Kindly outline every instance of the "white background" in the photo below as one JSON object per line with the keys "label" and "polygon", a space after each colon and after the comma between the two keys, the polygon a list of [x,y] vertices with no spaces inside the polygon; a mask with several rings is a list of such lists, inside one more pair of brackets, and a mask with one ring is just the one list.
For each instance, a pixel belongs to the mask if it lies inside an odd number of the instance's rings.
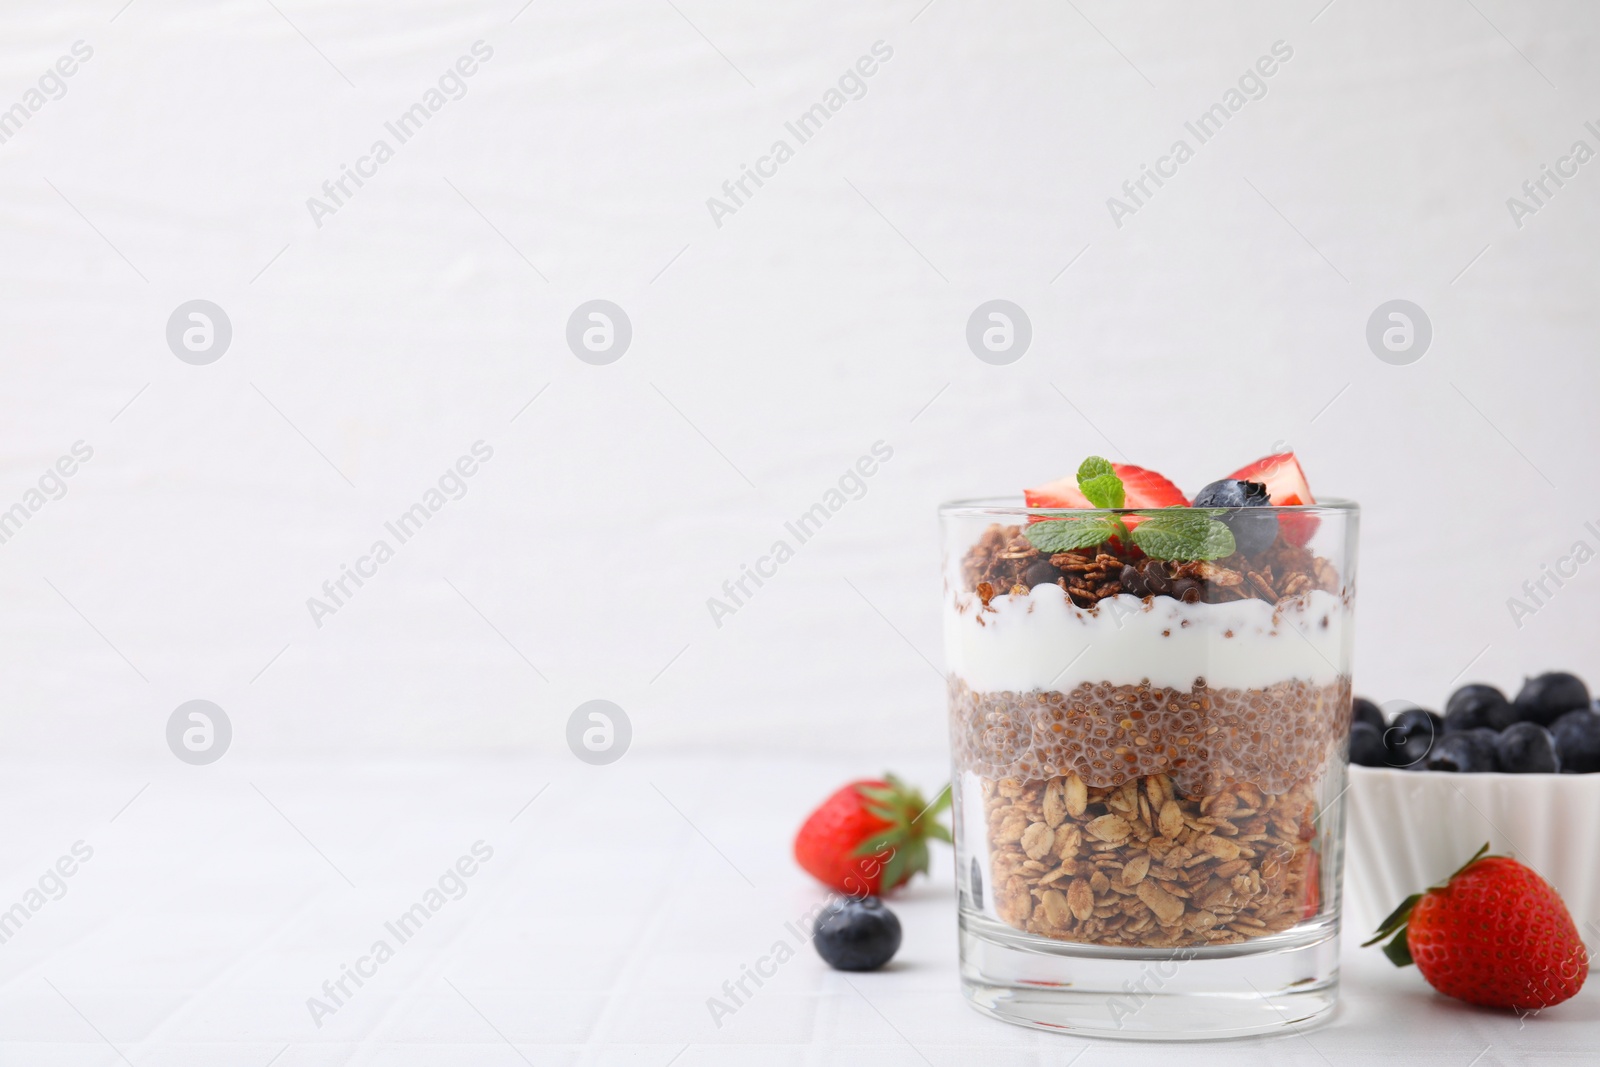
{"label": "white background", "polygon": [[[911,4],[598,4],[488,4],[135,3],[121,13],[39,4],[9,10],[0,100],[10,105],[79,38],[95,55],[0,153],[6,379],[0,421],[6,504],[81,437],[96,456],[0,553],[5,602],[0,667],[11,752],[160,754],[165,715],[197,695],[230,710],[242,753],[559,749],[568,710],[601,695],[631,711],[640,748],[940,749],[941,697],[935,505],[954,496],[1006,493],[1070,472],[1091,451],[1160,469],[1190,491],[1289,441],[1318,491],[1364,505],[1357,690],[1439,707],[1457,674],[1507,684],[1545,668],[1594,669],[1589,569],[1518,630],[1505,603],[1600,518],[1592,463],[1595,179],[1588,167],[1518,231],[1504,202],[1587,132],[1593,14],[1581,4],[1359,4],[1254,4],[1204,11],[1025,4]],[[469,490],[319,630],[305,603],[479,438],[496,452]],[[791,564],[719,630],[704,605],[879,438],[896,456]],[[339,213],[316,227],[305,204],[480,38],[495,56]],[[1295,55],[1145,208],[1116,228],[1105,204],[1280,39]],[[895,56],[745,207],[716,227],[705,204],[880,39]],[[579,363],[562,340],[569,312],[596,296],[619,302],[634,323],[631,350],[607,368]],[[1386,366],[1365,345],[1367,315],[1393,297],[1417,301],[1433,320],[1433,347],[1413,366]],[[995,296],[1027,309],[1035,341],[1013,366],[982,365],[963,341],[968,314]],[[219,363],[189,367],[165,347],[167,315],[198,296],[227,310],[235,339]]]}
{"label": "white background", "polygon": [[[565,720],[579,702],[604,696],[630,713],[636,754],[701,789],[697,819],[730,806],[694,768],[813,755],[770,823],[729,828],[782,880],[789,823],[846,775],[908,765],[933,785],[945,747],[938,621],[938,502],[1008,492],[1068,473],[1090,452],[1160,469],[1189,491],[1289,442],[1318,492],[1363,505],[1356,689],[1439,707],[1454,684],[1566,667],[1600,680],[1591,564],[1518,629],[1505,603],[1600,521],[1594,449],[1598,160],[1517,227],[1505,202],[1600,120],[1599,15],[1577,0],[1112,5],[1097,1],[735,4],[726,0],[494,3],[106,0],[93,4],[8,4],[0,18],[0,108],[10,107],[79,39],[94,55],[0,150],[0,509],[81,438],[95,457],[0,550],[0,711],[5,759],[46,769],[9,787],[12,804],[53,810],[6,861],[17,893],[93,819],[110,836],[107,817],[146,780],[145,804],[250,805],[265,834],[289,832],[246,786],[245,770],[313,760],[316,781],[358,787],[369,762],[510,759],[505,803],[564,773],[585,789],[608,782],[566,754]],[[480,438],[495,457],[359,594],[318,629],[305,605]],[[895,456],[748,604],[717,628],[705,603],[881,439]],[[494,57],[320,229],[305,204],[480,39]],[[1105,205],[1281,39],[1294,55],[1147,205],[1117,228]],[[717,226],[705,205],[880,40],[894,56],[747,204]],[[217,701],[233,720],[233,749],[209,772],[182,766],[166,751],[166,717],[193,697]],[[580,363],[563,340],[572,309],[595,297],[616,301],[632,319],[632,347],[609,367]],[[232,347],[209,367],[180,363],[164,340],[168,315],[195,297],[216,301],[232,319]],[[1416,301],[1433,321],[1433,346],[1409,367],[1380,363],[1364,339],[1369,314],[1396,297]],[[1033,346],[1010,367],[981,364],[963,336],[976,305],[1012,299],[1032,318]],[[254,778],[332,856],[373,830],[324,793]],[[397,902],[468,843],[448,836],[398,876]],[[69,943],[77,932],[65,905],[30,935]],[[330,956],[283,979],[296,996],[339,963]],[[282,840],[320,881],[332,876],[292,835]]]}

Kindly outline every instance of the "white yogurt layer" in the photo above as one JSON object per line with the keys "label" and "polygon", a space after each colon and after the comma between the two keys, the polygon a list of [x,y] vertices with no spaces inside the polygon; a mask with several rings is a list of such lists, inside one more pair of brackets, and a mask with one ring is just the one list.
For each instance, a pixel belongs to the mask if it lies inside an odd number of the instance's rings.
{"label": "white yogurt layer", "polygon": [[974,597],[945,603],[945,641],[948,671],[976,692],[1069,690],[1084,680],[1130,686],[1147,678],[1152,685],[1187,689],[1200,677],[1212,688],[1258,688],[1286,680],[1301,680],[1324,686],[1346,672],[1349,611],[1339,597],[1319,590],[1278,607],[1259,599],[1191,604],[1160,596],[1149,603],[1126,594],[1102,600],[1093,611],[1076,607],[1061,587],[1044,584],[1025,596],[996,595],[986,611]]}

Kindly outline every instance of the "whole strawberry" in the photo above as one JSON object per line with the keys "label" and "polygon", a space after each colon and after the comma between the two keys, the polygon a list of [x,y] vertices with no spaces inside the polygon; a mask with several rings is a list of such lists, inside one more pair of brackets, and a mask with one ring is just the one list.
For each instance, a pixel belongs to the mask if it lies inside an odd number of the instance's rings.
{"label": "whole strawberry", "polygon": [[1407,898],[1366,945],[1395,934],[1382,951],[1399,967],[1414,963],[1431,986],[1446,995],[1481,1006],[1527,1010],[1550,1007],[1571,998],[1582,988],[1588,969],[1587,952],[1571,916],[1557,892],[1533,870],[1508,857],[1486,856],[1487,844],[1445,884]]}
{"label": "whole strawberry", "polygon": [[794,843],[794,855],[801,867],[831,888],[853,896],[878,896],[928,869],[928,838],[951,842],[949,831],[934,818],[949,804],[949,789],[943,790],[930,807],[919,792],[889,774],[883,780],[859,780],[840,788],[809,816],[799,830]]}

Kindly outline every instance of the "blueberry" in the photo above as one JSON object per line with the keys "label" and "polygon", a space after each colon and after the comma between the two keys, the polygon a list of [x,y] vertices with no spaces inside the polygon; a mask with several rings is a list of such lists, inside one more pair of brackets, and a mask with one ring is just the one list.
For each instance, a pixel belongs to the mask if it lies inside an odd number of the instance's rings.
{"label": "blueberry", "polygon": [[1237,552],[1244,555],[1256,555],[1271,547],[1277,537],[1278,523],[1276,514],[1271,512],[1251,514],[1241,509],[1270,506],[1266,484],[1229,478],[1208,484],[1194,498],[1194,507],[1223,508],[1232,509],[1219,518],[1234,534]]}
{"label": "blueberry", "polygon": [[1489,744],[1497,743],[1499,731],[1489,727],[1479,727],[1465,732],[1469,735],[1476,737]]}
{"label": "blueberry", "polygon": [[1404,769],[1422,769],[1433,743],[1433,735],[1426,732],[1411,734],[1404,734],[1391,727],[1386,735],[1388,764],[1393,767]]}
{"label": "blueberry", "polygon": [[1545,726],[1551,725],[1566,712],[1588,706],[1590,702],[1589,693],[1584,683],[1573,674],[1562,672],[1550,672],[1526,679],[1515,700],[1515,707],[1521,720]]}
{"label": "blueberry", "polygon": [[1450,733],[1484,727],[1500,731],[1518,720],[1518,714],[1502,692],[1494,686],[1474,683],[1460,687],[1449,697],[1445,712],[1445,730]]}
{"label": "blueberry", "polygon": [[1380,767],[1388,765],[1388,751],[1385,745],[1381,731],[1370,723],[1365,721],[1356,721],[1351,728],[1349,738],[1349,759],[1351,763],[1369,767]]}
{"label": "blueberry", "polygon": [[1512,725],[1500,734],[1497,743],[1497,755],[1501,770],[1510,773],[1554,773],[1560,769],[1554,738],[1546,727],[1530,722],[1521,722]]}
{"label": "blueberry", "polygon": [[834,969],[846,971],[872,971],[888,963],[900,946],[902,933],[898,918],[876,897],[840,899],[830,903],[818,918],[814,930],[814,944],[820,956]]}
{"label": "blueberry", "polygon": [[1435,712],[1415,706],[1407,706],[1397,714],[1391,724],[1391,728],[1400,730],[1408,734],[1422,733],[1438,736],[1444,732],[1443,718]]}
{"label": "blueberry", "polygon": [[1372,725],[1381,736],[1386,727],[1385,720],[1381,711],[1375,703],[1363,697],[1355,697],[1353,701],[1352,714],[1353,723],[1362,722]]}
{"label": "blueberry", "polygon": [[1425,766],[1426,770],[1465,773],[1493,772],[1498,769],[1497,746],[1498,732],[1487,728],[1474,729],[1447,734],[1434,745],[1427,758]]}
{"label": "blueberry", "polygon": [[1442,720],[1436,713],[1414,706],[1410,706],[1400,712],[1389,725],[1383,737],[1387,747],[1389,764],[1396,767],[1421,769],[1435,740],[1443,735]]}
{"label": "blueberry", "polygon": [[1564,713],[1551,727],[1562,772],[1569,773],[1589,773],[1600,771],[1600,715],[1593,710],[1580,709]]}
{"label": "blueberry", "polygon": [[1193,502],[1195,507],[1238,507],[1267,506],[1269,502],[1267,486],[1263,483],[1233,479],[1223,479],[1208,484],[1197,493]]}

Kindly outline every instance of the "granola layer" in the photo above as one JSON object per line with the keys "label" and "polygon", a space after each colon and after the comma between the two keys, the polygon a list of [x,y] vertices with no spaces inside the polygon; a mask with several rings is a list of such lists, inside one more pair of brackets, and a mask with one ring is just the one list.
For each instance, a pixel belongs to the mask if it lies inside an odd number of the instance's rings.
{"label": "granola layer", "polygon": [[1062,940],[1121,946],[1174,947],[1227,944],[1278,933],[1315,914],[1320,908],[1313,848],[1315,796],[1312,782],[1300,781],[1275,796],[1243,783],[1201,796],[1185,796],[1167,775],[1158,773],[1128,780],[1114,788],[1090,787],[1076,774],[1030,780],[982,779],[995,910],[1002,920],[1020,930]]}
{"label": "granola layer", "polygon": [[974,543],[961,562],[961,591],[973,594],[985,605],[996,595],[1025,595],[1037,585],[1058,584],[1079,607],[1088,607],[1108,597],[1124,594],[1140,597],[1167,596],[1190,603],[1221,603],[1243,599],[1260,599],[1274,603],[1315,590],[1338,593],[1341,583],[1335,565],[1305,548],[1278,539],[1267,550],[1251,556],[1236,554],[1212,562],[1155,560],[1110,541],[1102,546],[1052,554],[1041,553],[1024,535],[1020,526],[993,524]]}

